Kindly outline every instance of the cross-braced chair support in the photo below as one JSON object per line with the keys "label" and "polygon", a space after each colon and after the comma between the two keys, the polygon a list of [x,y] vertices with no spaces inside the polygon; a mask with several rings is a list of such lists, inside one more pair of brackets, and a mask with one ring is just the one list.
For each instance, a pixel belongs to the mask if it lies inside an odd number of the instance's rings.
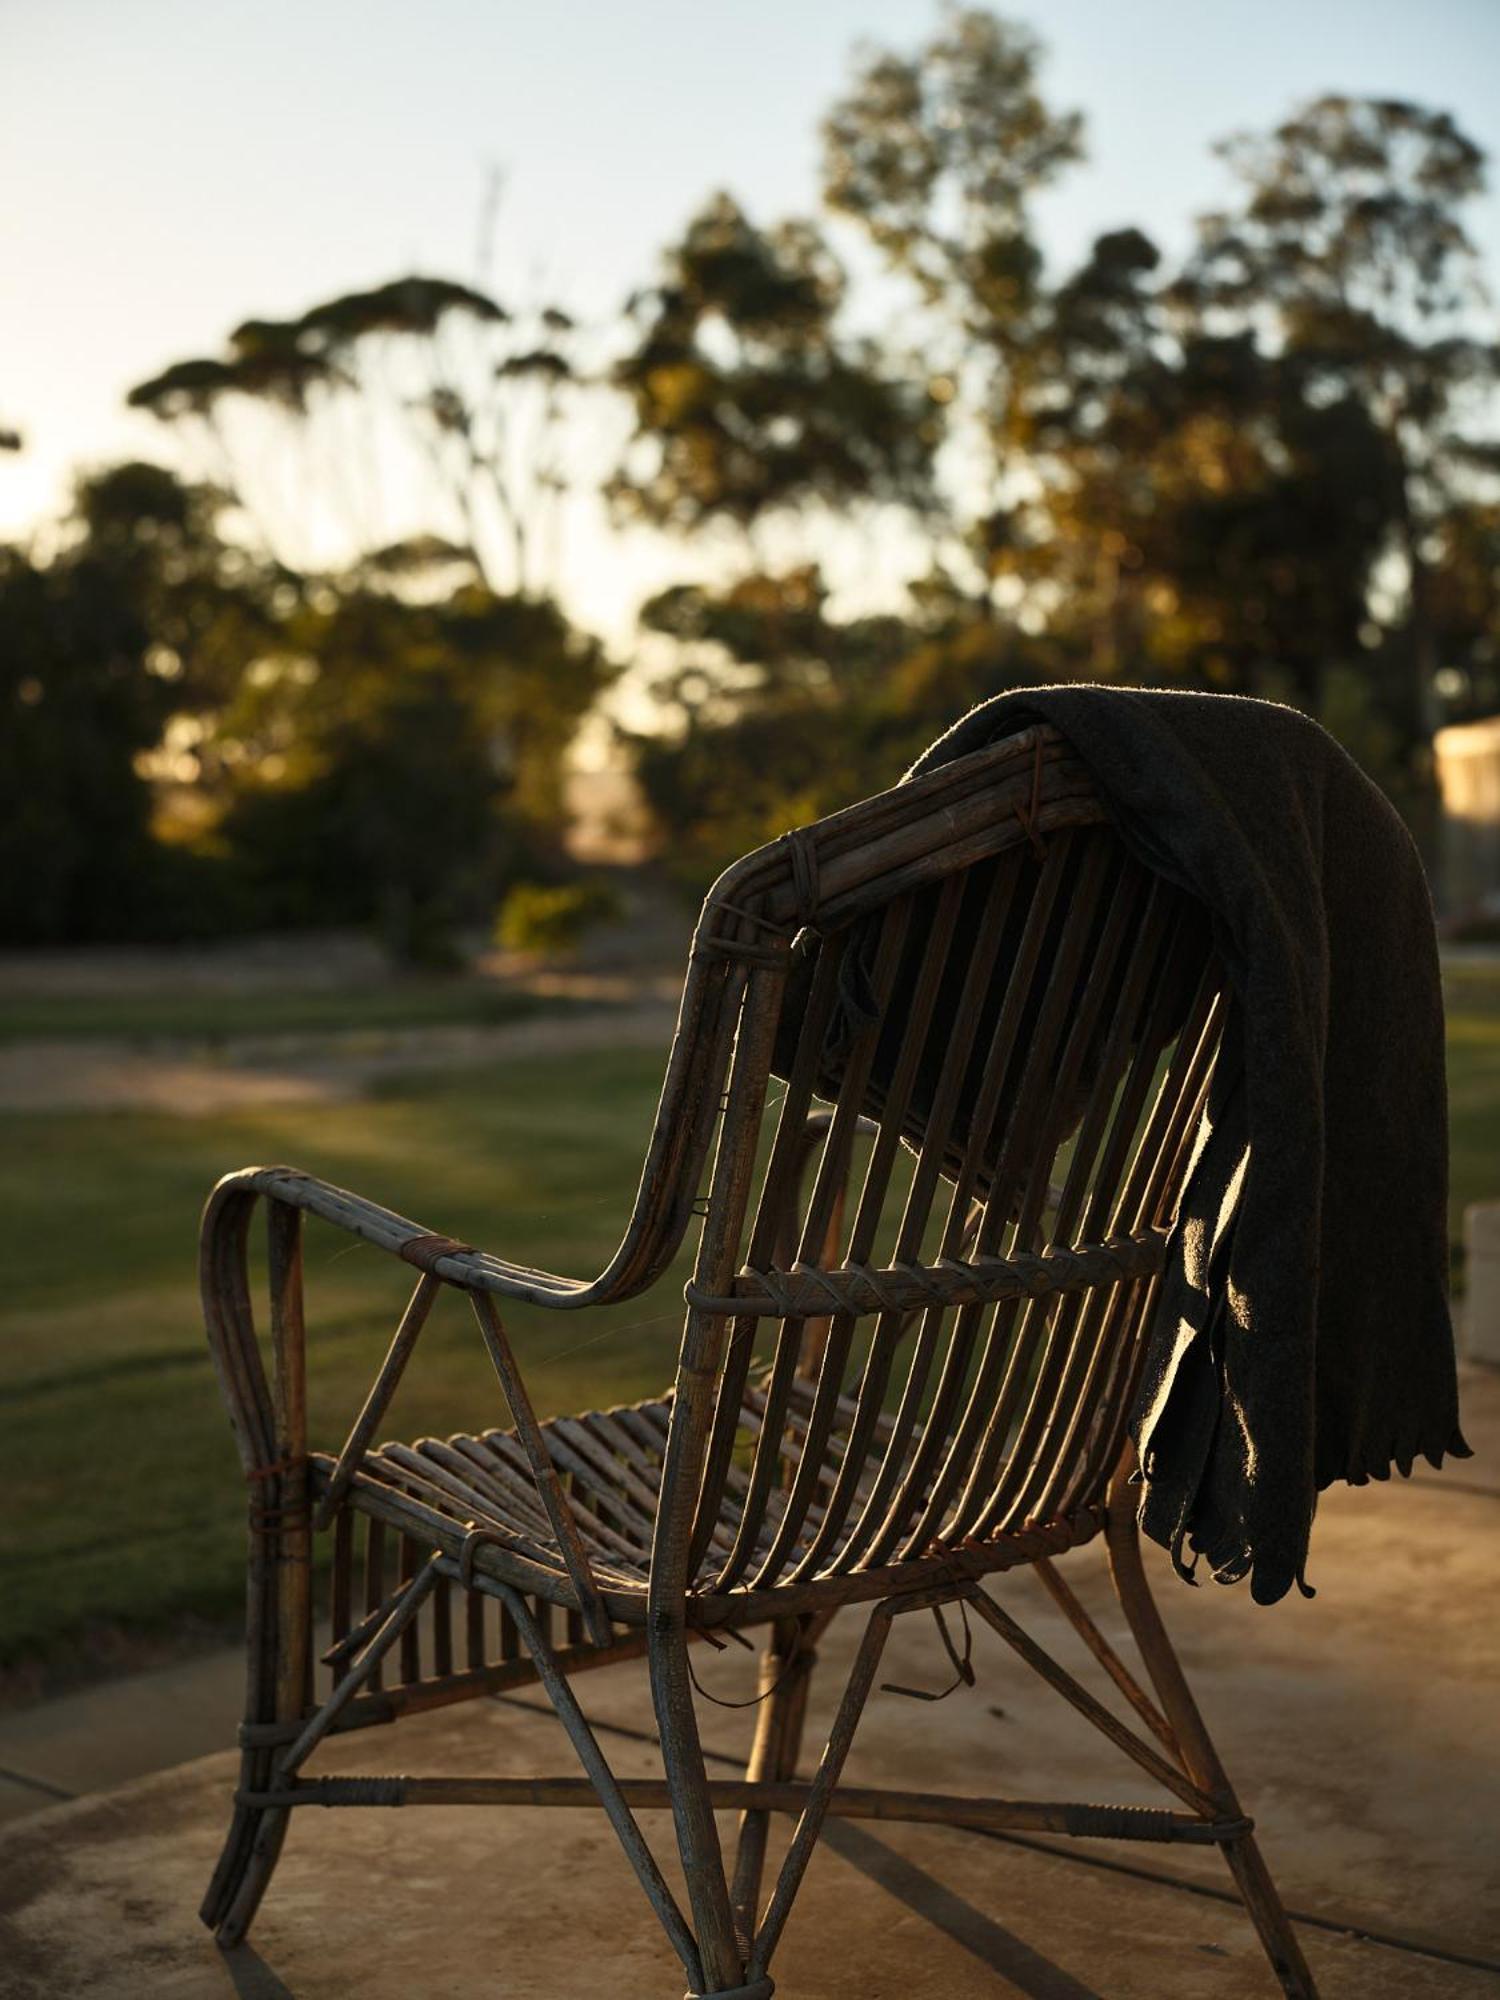
{"label": "cross-braced chair support", "polygon": [[[822,822],[737,864],[705,903],[637,1206],[610,1269],[590,1284],[511,1265],[289,1168],[248,1169],[220,1183],[205,1214],[201,1271],[208,1333],[249,1485],[248,1687],[235,1817],[202,1913],[226,1945],[243,1937],[273,1872],[291,1813],[302,1806],[456,1804],[603,1808],[696,1994],[766,2000],[773,1956],[827,1815],[1220,1846],[1286,1995],[1312,2000],[1314,1985],[1149,1595],[1136,1536],[1126,1427],[1167,1238],[1218,1050],[1221,980],[1192,907],[1122,854],[1087,778],[1056,736],[1039,729]],[[844,1784],[843,1767],[895,1619],[947,1605],[982,1623],[1165,1794],[1161,1807],[981,1798]],[[538,1421],[496,1301],[577,1309],[637,1295],[663,1273],[696,1213],[703,1219],[674,1391],[655,1403]],[[307,1213],[400,1257],[420,1274],[369,1395],[338,1457],[308,1450],[300,1238]],[[539,1681],[578,1754],[581,1777],[348,1777],[305,1774],[328,1735]],[[510,1430],[376,1446],[376,1435],[437,1298],[465,1295],[511,1414]],[[710,1778],[699,1739],[690,1650],[767,1627],[752,1745],[742,1780]],[[661,1738],[661,1778],[617,1779],[576,1699],[577,1673],[645,1656]],[[1040,1648],[985,1585],[1015,1567],[1033,1568],[1132,1716],[1128,1722]],[[798,1771],[811,1675],[829,1621],[857,1605],[867,1620],[827,1743],[810,1777]],[[1117,1595],[1145,1666],[1145,1686],[1086,1613],[1053,1560],[1103,1532]],[[248,1224],[258,1202],[268,1211],[271,1370],[257,1342],[247,1273]],[[672,1811],[687,1907],[665,1881],[635,1815]],[[328,1537],[331,1645],[314,1667],[313,1547]],[[763,1905],[773,1816],[792,1819],[790,1840]],[[726,1867],[714,1813],[739,1813],[736,1855]],[[773,1061],[787,1090],[770,1105]]]}

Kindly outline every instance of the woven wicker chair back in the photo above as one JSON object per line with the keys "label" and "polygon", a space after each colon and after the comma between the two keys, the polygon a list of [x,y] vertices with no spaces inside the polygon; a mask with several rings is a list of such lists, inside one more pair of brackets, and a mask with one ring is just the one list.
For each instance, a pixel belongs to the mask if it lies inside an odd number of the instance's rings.
{"label": "woven wicker chair back", "polygon": [[1201,908],[1129,855],[1062,739],[1040,730],[778,842],[728,873],[706,903],[694,946],[697,966],[722,978],[736,1019],[719,1077],[718,1130],[689,1312],[658,1532],[671,1545],[685,1531],[689,1590],[755,1589],[913,1561],[933,1551],[1068,1520],[1099,1504],[1122,1447],[1147,1324],[1218,1048],[1223,986]]}

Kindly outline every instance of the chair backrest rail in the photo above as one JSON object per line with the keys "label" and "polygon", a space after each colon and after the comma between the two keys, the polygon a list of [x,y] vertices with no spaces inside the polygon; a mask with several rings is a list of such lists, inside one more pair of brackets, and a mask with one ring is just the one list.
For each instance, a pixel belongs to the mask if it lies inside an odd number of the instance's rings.
{"label": "chair backrest rail", "polygon": [[[1116,1083],[1138,1029],[1147,978],[1160,968],[1164,900],[1141,870],[1133,883],[1118,884],[1090,975],[1090,983],[1059,1069],[1065,1083],[1052,1096],[1054,1126],[1063,1117],[1121,953],[1129,945],[1124,971],[1113,994],[1114,1012],[1050,1230],[1049,1250],[1093,1238],[1089,1229],[1108,1205],[1109,1193],[1093,1167],[1105,1121],[1116,1102]],[[1000,1360],[1009,1347],[1024,1353],[1032,1320],[1050,1325],[1049,1341],[1057,1341],[1060,1321],[1072,1327],[1108,1278],[1107,1268],[1085,1294],[1039,1303],[1035,1295],[1018,1309],[994,1313],[964,1414],[949,1441],[946,1420],[935,1426],[934,1451],[946,1448],[943,1466],[907,1539],[907,1547],[919,1549],[937,1533],[994,1404]],[[1039,1250],[1039,1229],[1057,1140],[1055,1128],[1034,1157],[1007,1253],[1012,1260]],[[1013,1201],[1011,1183],[997,1175],[982,1219],[978,1242],[980,1255],[1001,1239]],[[1165,1246],[1160,1243],[1157,1256],[1131,1274],[1120,1261],[1119,1276],[1144,1275],[1161,1264]],[[1145,1034],[1137,1044],[1135,1069],[1144,1066]],[[971,1308],[966,1316],[971,1338],[981,1314]],[[1034,1405],[1043,1392],[1045,1358],[1033,1394]],[[1022,1327],[1015,1328],[1017,1310],[1024,1316]]]}
{"label": "chair backrest rail", "polygon": [[[927,1028],[932,1018],[947,947],[956,924],[964,887],[961,878],[953,875],[942,885],[927,940],[927,951],[912,1000],[906,1036],[880,1122],[880,1133],[868,1164],[853,1229],[853,1242],[868,1245],[882,1216],[893,1167],[899,1148],[901,1126]],[[783,1413],[801,1351],[801,1323],[787,1320],[779,1333],[767,1393],[767,1408],[761,1442],[757,1447],[742,1531],[714,1586],[722,1591],[734,1587],[751,1557],[775,1477],[775,1446],[762,1447]],[[720,1421],[733,1428],[739,1424],[738,1406],[725,1398],[720,1407]],[[837,1325],[831,1331],[831,1341],[843,1342],[845,1331]],[[754,1321],[747,1322],[746,1351],[753,1332]],[[853,1079],[845,1074],[845,1090],[852,1093]],[[879,1000],[888,1005],[888,991]]]}
{"label": "chair backrest rail", "polygon": [[[884,1213],[921,1055],[931,1026],[946,958],[954,935],[963,894],[963,882],[956,874],[946,880],[931,919],[922,966],[909,1006],[906,1032],[880,1112],[876,1139],[865,1172],[847,1249],[848,1260],[861,1264],[871,1256]],[[878,1414],[877,1399],[858,1399],[841,1470],[811,1545],[821,1554],[842,1523],[853,1498],[855,1481]],[[853,1310],[835,1315],[825,1345],[824,1370],[836,1355],[846,1360],[858,1313]],[[906,1308],[885,1306],[873,1334],[877,1348],[892,1324],[905,1324]],[[888,988],[879,989],[882,1014],[891,997]],[[858,1079],[845,1076],[846,1091]],[[826,1423],[826,1404],[818,1419]],[[899,1238],[893,1255],[900,1256]]]}
{"label": "chair backrest rail", "polygon": [[[1040,1226],[1043,1208],[1049,1197],[1052,1164],[1069,1120],[1070,1110],[1127,927],[1138,911],[1115,879],[1111,881],[1104,934],[1097,944],[1084,992],[1050,1087],[1045,1080],[1052,1066],[1050,1048],[1029,1048],[1028,1084],[1033,1088],[1033,1105],[1024,1105],[1025,1091],[1018,1098],[1014,1124],[1033,1114],[1042,1120],[1039,1136],[1031,1142],[1029,1158],[1014,1156],[1008,1131],[981,1223],[979,1245],[982,1252],[1001,1241],[1009,1219],[1014,1216],[1007,1253],[1012,1259],[1042,1250]],[[957,1474],[956,1465],[949,1480],[938,1480],[912,1533],[919,1546],[938,1528],[947,1492]],[[1072,1242],[1075,1218],[1074,1173],[1070,1170],[1050,1233],[1054,1245]],[[929,1460],[945,1444],[952,1399],[929,1431]],[[1028,1321],[1049,1311],[1033,1297],[1021,1309]],[[979,1313],[959,1315],[969,1328],[977,1330]],[[1051,1002],[1059,991],[1055,975],[1048,996]],[[1075,1144],[1075,1161],[1085,1138],[1081,1131]],[[1090,1101],[1096,1103],[1102,1093],[1096,1083]],[[1009,1323],[1014,1315],[1003,1313],[993,1317]],[[899,1532],[899,1521],[891,1522],[891,1532]]]}
{"label": "chair backrest rail", "polygon": [[[804,1265],[819,1259],[825,1267],[838,1252],[829,1235],[841,1193],[848,1181],[863,1099],[909,925],[910,903],[903,897],[889,905],[880,927],[871,978],[873,1011],[854,1033],[833,1113],[826,1132],[813,1189],[797,1247],[797,1262]],[[807,1420],[812,1446],[798,1467],[773,1547],[777,1560],[806,1513],[818,1475],[817,1455],[825,1444],[834,1420],[830,1399],[821,1393],[824,1379],[835,1387],[842,1379],[855,1317],[841,1310],[828,1320],[822,1344],[818,1392]],[[785,1312],[772,1374],[771,1402],[782,1406],[806,1339],[804,1314]],[[853,1224],[854,1241],[867,1237],[880,1210],[868,1186]],[[825,1284],[823,1305],[841,1303]],[[881,1168],[882,1184],[889,1171],[889,1157]],[[814,1280],[823,1280],[823,1270],[813,1268]]]}
{"label": "chair backrest rail", "polygon": [[[1172,1063],[1163,1079],[1148,1129],[1138,1146],[1122,1203],[1127,1214],[1133,1204],[1137,1227],[1158,1210],[1162,1188],[1172,1182],[1182,1163],[1179,1150],[1184,1130],[1195,1124],[1217,1044],[1212,981],[1206,974],[1193,1011],[1180,1034]],[[1109,1478],[1124,1442],[1123,1432],[1143,1350],[1140,1338],[1158,1281],[1153,1278],[1103,1293],[1097,1305],[1104,1368],[1114,1391],[1104,1402],[1099,1436],[1106,1441],[1090,1463],[1088,1477],[1077,1490],[1093,1499]],[[1003,1526],[1029,1517],[1019,1505],[1028,1470],[1023,1452],[1016,1452],[977,1518],[973,1533],[1004,1532]],[[1152,1143],[1153,1127],[1161,1131],[1159,1148]]]}
{"label": "chair backrest rail", "polygon": [[[1151,880],[1147,907],[1121,991],[1119,1008],[1097,1088],[1078,1136],[1060,1208],[1059,1234],[1072,1227],[1073,1206],[1084,1194],[1085,1177],[1090,1179],[1078,1227],[1084,1236],[1121,1224],[1119,1210],[1129,1197],[1120,1190],[1154,1065],[1186,964],[1197,954],[1183,932],[1183,912],[1160,881]],[[1141,1280],[1156,1274],[1137,1273],[1129,1285],[1103,1288],[1063,1310],[1047,1338],[1068,1357],[1056,1404],[1043,1426],[1041,1442],[1051,1448],[1019,1492],[1010,1514],[1023,1519],[1055,1505],[1059,1475],[1070,1457],[1133,1301],[1139,1303]],[[1112,1101],[1108,1083],[1124,1069],[1123,1082]],[[1125,1301],[1125,1320],[1116,1314]]]}
{"label": "chair backrest rail", "polygon": [[[1106,883],[1110,853],[1105,843],[1085,838],[1082,869],[1074,876],[1068,864],[1077,860],[1074,837],[1064,835],[1052,842],[1039,886],[1039,904],[1050,887],[1044,909],[1030,912],[1027,932],[1053,934],[1053,908],[1062,880],[1072,878],[1066,924],[1051,963],[1040,980],[1039,1003],[1030,1031],[1026,1064],[998,1142],[985,1216],[1007,1219],[1040,1150],[1048,1099],[1065,1097],[1068,1080],[1057,1071],[1057,1045],[1078,976],[1086,939]],[[949,1343],[949,1367],[935,1399],[936,1422],[929,1421],[908,1462],[906,1453],[943,1327],[941,1313],[927,1313],[914,1348],[895,1437],[840,1561],[879,1565],[929,1465],[937,1436],[970,1358],[978,1314],[959,1312]],[[981,1218],[980,1249],[994,1248],[994,1230],[988,1238]]]}
{"label": "chair backrest rail", "polygon": [[[852,1504],[870,1444],[878,1432],[888,1452],[895,1424],[878,1425],[896,1346],[906,1331],[911,1308],[923,1299],[908,1300],[897,1291],[878,1318],[858,1390],[856,1410],[832,1502],[796,1574],[808,1573],[827,1556]],[[1038,953],[1061,880],[1061,851],[1053,854],[1034,891],[1006,997],[993,1033],[990,1057],[1013,1036],[1018,1023],[1021,990]],[[931,1019],[931,996],[918,1019],[912,1021],[881,1135],[887,1176],[902,1131],[914,1074]],[[914,1177],[894,1255],[899,1264],[909,1264],[919,1253],[939,1153],[931,1121],[923,1161]],[[971,1159],[983,1137],[981,1121],[989,1094],[986,1088],[974,1113],[965,1164],[954,1187],[942,1247],[947,1254],[966,1241],[973,1213]],[[1008,886],[1013,894],[1024,860],[1019,850],[1006,857]],[[865,1239],[851,1244],[851,1256],[867,1253],[875,1218],[867,1217]],[[934,1275],[924,1271],[910,1280],[919,1293]],[[935,992],[939,966],[931,953],[928,968]],[[935,1163],[925,1178],[922,1164]],[[884,1179],[876,1190],[883,1199]]]}
{"label": "chair backrest rail", "polygon": [[[802,1159],[802,1133],[811,1103],[822,1041],[837,1001],[840,964],[850,939],[846,933],[820,952],[808,1001],[807,1024],[779,1109],[777,1124],[749,1245],[750,1261],[768,1264],[773,1260],[794,1190],[796,1173]],[[718,1383],[705,1468],[714,1484],[701,1495],[693,1543],[699,1543],[706,1525],[718,1516],[717,1486],[733,1448],[735,1431],[757,1323],[755,1317],[741,1315],[731,1324],[725,1368]],[[744,1524],[758,1517],[760,1467],[752,1475],[750,1495],[742,1518],[741,1539],[748,1532]]]}
{"label": "chair backrest rail", "polygon": [[[820,916],[830,926],[841,924],[872,904],[932,878],[935,861],[943,874],[985,858],[1007,843],[1010,831],[1029,807],[1034,778],[1031,755],[1013,750],[999,764],[961,774],[955,765],[949,782],[968,785],[928,811],[919,811],[917,785],[912,786],[911,815],[885,833],[859,835],[851,825],[847,841],[829,841],[820,862],[821,883]],[[1098,822],[1103,816],[1096,792],[1083,766],[1066,748],[1044,748],[1043,774],[1050,782],[1038,808],[1037,830],[1044,832],[1082,820]],[[796,907],[790,884],[778,884],[767,897],[766,910],[772,920],[789,921]]]}
{"label": "chair backrest rail", "polygon": [[[962,993],[954,1015],[927,1123],[928,1131],[908,1195],[897,1248],[897,1261],[919,1250],[938,1183],[941,1148],[958,1106],[960,1087],[978,1026],[981,1000],[992,985],[1004,927],[1013,904],[1018,867],[1007,857],[995,872],[970,949]],[[812,1492],[808,1466],[813,1454],[810,1449],[770,1546],[756,1572],[752,1587],[765,1587],[779,1571],[801,1527]],[[814,1421],[825,1437],[831,1414],[831,1402],[826,1398]],[[831,1374],[831,1352],[825,1351],[822,1376]]]}
{"label": "chair backrest rail", "polygon": [[[1045,1309],[1033,1302],[1024,1308],[1014,1339],[1014,1365],[998,1401],[993,1431],[1003,1448],[1010,1479],[1019,1467],[1025,1475],[1048,1429],[1058,1423],[1058,1398],[1069,1382],[1059,1374],[1063,1358],[1072,1352],[1083,1300],[1075,1296]],[[1116,896],[1111,919],[1125,917],[1133,928],[1137,957],[1145,959],[1156,942],[1156,928],[1150,924],[1150,883],[1141,869],[1128,870],[1131,894]],[[1092,1163],[1087,1113],[1083,1116],[1054,1229],[1066,1241],[1078,1223],[1083,1174]],[[1107,1065],[1110,1053],[1117,1057],[1128,1048],[1128,1032],[1111,1036],[1089,1109],[1101,1115],[1116,1095],[1116,1070]],[[1125,1003],[1131,978],[1128,967],[1116,999],[1116,1030],[1135,1028]],[[1034,1197],[1015,1234],[1034,1227]],[[1095,979],[1093,991],[1101,999],[1107,981]],[[1028,1365],[1030,1389],[1019,1365],[1024,1359]],[[1114,975],[1114,956],[1110,956],[1107,974]],[[1137,1060],[1144,1063],[1144,1035]],[[1111,939],[1118,951],[1120,927]],[[1100,1201],[1109,1197],[1100,1187]]]}

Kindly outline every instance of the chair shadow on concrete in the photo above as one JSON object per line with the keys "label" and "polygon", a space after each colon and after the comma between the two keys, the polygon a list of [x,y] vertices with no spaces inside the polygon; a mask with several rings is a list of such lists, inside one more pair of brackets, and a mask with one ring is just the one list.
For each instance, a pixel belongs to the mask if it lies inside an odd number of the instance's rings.
{"label": "chair shadow on concrete", "polygon": [[254,1948],[245,1942],[222,1952],[222,1962],[227,1972],[237,2000],[296,2000],[295,1993]]}
{"label": "chair shadow on concrete", "polygon": [[[984,1967],[1003,1977],[1023,2000],[1103,2000],[1096,1990],[1061,1968],[905,1856],[855,1823],[835,1821],[824,1834],[824,1844],[865,1878],[971,1954]],[[237,2000],[298,2000],[295,1992],[253,1947],[244,1942],[221,1955]]]}
{"label": "chair shadow on concrete", "polygon": [[823,1844],[884,1891],[962,1947],[987,1968],[1003,1976],[1024,2000],[1103,2000],[1096,1990],[1074,1977],[860,1825],[836,1819],[824,1830]]}

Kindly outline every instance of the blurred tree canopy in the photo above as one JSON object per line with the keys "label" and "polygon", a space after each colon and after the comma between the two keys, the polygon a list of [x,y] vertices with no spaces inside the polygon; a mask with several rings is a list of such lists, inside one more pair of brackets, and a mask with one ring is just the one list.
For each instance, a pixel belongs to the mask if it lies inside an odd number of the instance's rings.
{"label": "blurred tree canopy", "polygon": [[[863,50],[823,123],[818,216],[758,222],[728,191],[706,197],[611,326],[584,327],[552,300],[517,303],[445,277],[415,274],[237,327],[221,353],[173,362],[129,396],[158,419],[176,469],[129,463],[86,478],[51,543],[0,550],[0,679],[11,725],[0,742],[0,930],[12,942],[331,922],[375,924],[399,958],[436,961],[518,881],[558,876],[568,747],[620,670],[557,601],[560,524],[579,506],[679,552],[682,578],[641,606],[634,727],[616,729],[656,820],[666,864],[696,889],[743,848],[891,780],[937,730],[990,693],[1070,677],[1213,689],[1286,698],[1326,721],[1422,829],[1430,806],[1432,729],[1500,707],[1500,344],[1465,215],[1485,180],[1481,151],[1445,111],[1330,93],[1220,148],[1232,194],[1175,261],[1130,223],[1102,234],[1072,269],[1047,259],[1037,203],[1085,157],[1082,116],[1047,99],[1043,45],[1024,25],[959,8],[912,50]],[[597,447],[613,422],[624,442],[607,470]]]}
{"label": "blurred tree canopy", "polygon": [[606,680],[600,650],[571,630],[551,601],[499,597],[475,582],[439,603],[413,604],[369,588],[312,596],[286,621],[277,650],[261,655],[199,745],[200,763],[213,765],[223,808],[217,832],[249,881],[257,908],[274,924],[374,923],[397,960],[441,964],[456,926],[488,920],[506,884],[551,859],[562,818],[561,754]]}
{"label": "blurred tree canopy", "polygon": [[[553,864],[559,838],[563,750],[609,678],[601,648],[571,627],[551,599],[495,595],[472,570],[455,587],[405,594],[425,551],[385,552],[344,578],[305,578],[223,536],[233,508],[222,490],[186,484],[158,466],[130,463],[80,483],[59,550],[45,562],[14,549],[0,552],[0,656],[11,723],[0,750],[9,809],[0,823],[0,926],[14,944],[128,937],[169,938],[272,925],[372,923],[400,962],[442,963],[457,924],[487,924],[503,889],[521,870]],[[451,550],[434,558],[451,578]]]}
{"label": "blurred tree canopy", "polygon": [[272,630],[277,579],[221,540],[216,527],[224,496],[184,484],[158,466],[127,464],[80,481],[60,546],[48,562],[17,548],[0,549],[0,665],[7,719],[0,746],[0,936],[20,944],[149,934],[178,927],[169,909],[194,902],[194,886],[152,835],[153,795],[146,768],[175,713],[219,700],[234,683],[240,662]]}
{"label": "blurred tree canopy", "polygon": [[847,288],[846,275],[814,223],[790,219],[766,231],[756,227],[729,195],[710,198],[664,257],[663,282],[630,302],[638,339],[613,371],[637,418],[634,440],[609,490],[619,515],[688,531],[718,520],[748,529],[772,511],[818,503],[831,510],[887,501],[919,508],[926,502],[939,423],[926,387],[887,371],[874,343],[841,334],[837,321]]}
{"label": "blurred tree canopy", "polygon": [[701,876],[745,844],[881,782],[967,705],[1008,687],[1074,677],[1209,688],[1289,699],[1326,721],[1423,829],[1431,798],[1430,734],[1441,720],[1492,706],[1499,692],[1500,433],[1495,422],[1500,356],[1463,210],[1482,185],[1483,157],[1448,115],[1405,103],[1324,96],[1266,135],[1240,136],[1221,148],[1239,188],[1235,205],[1200,220],[1196,244],[1175,270],[1137,227],[1103,234],[1077,269],[1050,271],[1037,234],[1035,200],[1084,155],[1082,119],[1046,102],[1040,44],[1028,30],[984,11],[953,11],[914,53],[866,52],[824,124],[823,199],[879,259],[887,336],[865,365],[938,405],[944,434],[920,507],[896,493],[929,566],[900,622],[833,618],[818,572],[807,569],[654,598],[644,622],[678,639],[682,664],[659,683],[669,727],[638,749],[642,778],[678,857]]}

